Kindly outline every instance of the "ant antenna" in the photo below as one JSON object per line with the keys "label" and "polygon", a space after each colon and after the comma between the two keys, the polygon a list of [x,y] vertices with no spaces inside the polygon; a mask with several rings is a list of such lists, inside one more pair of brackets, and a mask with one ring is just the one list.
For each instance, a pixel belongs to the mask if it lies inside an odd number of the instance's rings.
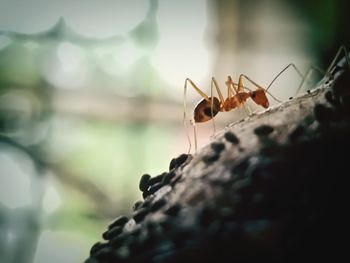
{"label": "ant antenna", "polygon": [[294,63],[291,63],[287,65],[283,70],[279,72],[276,76],[271,82],[266,89],[266,93],[268,90],[279,76],[290,67],[293,67],[301,78],[303,78],[303,74],[300,71],[295,65]]}
{"label": "ant antenna", "polygon": [[278,99],[269,92],[267,92],[275,101],[281,103],[282,101]]}

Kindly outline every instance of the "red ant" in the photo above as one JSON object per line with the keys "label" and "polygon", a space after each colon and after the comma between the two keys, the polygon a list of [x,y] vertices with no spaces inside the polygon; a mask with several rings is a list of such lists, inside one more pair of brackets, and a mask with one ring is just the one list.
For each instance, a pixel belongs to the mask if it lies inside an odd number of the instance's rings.
{"label": "red ant", "polygon": [[[276,76],[271,82],[266,89],[256,83],[244,74],[239,75],[238,84],[233,82],[231,76],[228,76],[227,80],[225,83],[227,87],[227,98],[225,99],[222,94],[216,79],[212,76],[211,85],[211,94],[209,98],[191,79],[187,78],[184,85],[184,111],[183,120],[185,127],[186,127],[186,97],[187,85],[188,83],[204,98],[198,102],[193,111],[193,119],[190,120],[194,128],[195,150],[197,150],[197,142],[195,124],[208,121],[213,119],[214,132],[215,134],[215,128],[214,117],[220,112],[230,111],[237,108],[243,107],[250,97],[256,104],[261,106],[265,109],[269,107],[269,101],[266,94],[267,93],[278,102],[282,102],[269,93],[268,91],[277,78],[290,67],[293,67],[298,74],[302,79],[296,93],[297,95],[313,70],[316,71],[327,77],[332,76],[336,61],[337,61],[342,51],[346,54],[346,60],[350,68],[348,54],[345,47],[341,46],[331,64],[325,72],[317,67],[311,65],[304,76],[297,67],[292,62],[288,65],[280,72]],[[243,79],[247,80],[258,88],[253,91],[243,86]],[[189,153],[191,149],[191,141],[188,133],[187,128],[186,129],[189,143]],[[213,96],[213,87],[214,85],[219,98]]]}
{"label": "red ant", "polygon": [[[212,76],[211,85],[211,96],[209,97],[199,88],[197,86],[191,79],[187,78],[184,85],[184,124],[186,128],[186,98],[187,84],[189,83],[203,98],[195,107],[193,113],[193,119],[190,120],[194,128],[195,150],[197,150],[197,140],[196,136],[195,123],[199,123],[208,121],[212,119],[215,133],[215,128],[214,117],[220,112],[230,111],[240,107],[245,106],[246,101],[250,98],[257,104],[265,108],[269,108],[269,102],[266,93],[269,93],[276,101],[281,102],[268,92],[268,90],[276,79],[288,68],[292,66],[302,78],[303,76],[297,68],[291,63],[280,72],[274,79],[266,89],[265,89],[243,74],[239,76],[238,84],[233,82],[231,76],[228,76],[226,83],[227,89],[227,98],[224,98],[222,94],[216,79]],[[245,79],[257,87],[257,89],[253,91],[243,86],[243,79]],[[213,96],[213,87],[214,85],[219,98]],[[189,145],[189,153],[191,149],[191,142],[188,133],[187,134]]]}

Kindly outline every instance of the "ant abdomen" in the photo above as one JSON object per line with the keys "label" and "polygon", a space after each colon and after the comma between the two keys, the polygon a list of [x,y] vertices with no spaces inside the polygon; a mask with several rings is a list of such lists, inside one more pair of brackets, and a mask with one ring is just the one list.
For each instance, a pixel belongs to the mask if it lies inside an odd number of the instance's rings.
{"label": "ant abdomen", "polygon": [[[207,99],[202,99],[196,106],[194,110],[194,118],[195,122],[205,122],[212,119],[214,117],[215,117],[220,110],[220,102],[218,98],[214,97],[213,98],[209,97],[209,101],[205,100]],[[213,107],[211,107],[211,101],[213,101]]]}

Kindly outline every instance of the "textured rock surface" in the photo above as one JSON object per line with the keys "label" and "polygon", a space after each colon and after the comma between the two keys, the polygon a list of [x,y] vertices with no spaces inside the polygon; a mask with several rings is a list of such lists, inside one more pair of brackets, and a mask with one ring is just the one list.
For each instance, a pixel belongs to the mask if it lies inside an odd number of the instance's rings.
{"label": "textured rock surface", "polygon": [[346,225],[345,218],[348,203],[345,179],[349,174],[348,170],[350,139],[350,72],[339,67],[333,70],[335,81],[326,79],[315,89],[302,95],[231,125],[219,133],[213,141],[194,156],[182,155],[171,161],[169,171],[155,177],[143,176],[140,185],[145,200],[134,204],[134,214],[132,218],[119,217],[102,236],[107,240],[95,244],[91,249],[91,255],[85,262],[255,262],[262,261],[285,262],[327,260],[334,262],[346,254],[345,243],[342,239]]}

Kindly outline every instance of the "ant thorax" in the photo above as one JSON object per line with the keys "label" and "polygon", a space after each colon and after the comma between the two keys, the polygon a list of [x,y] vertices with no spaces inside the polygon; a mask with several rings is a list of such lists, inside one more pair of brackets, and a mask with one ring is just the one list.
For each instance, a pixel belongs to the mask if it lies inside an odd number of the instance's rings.
{"label": "ant thorax", "polygon": [[229,111],[231,110],[242,106],[250,96],[249,93],[245,92],[240,92],[231,97],[229,97],[225,100],[223,105],[221,111]]}

